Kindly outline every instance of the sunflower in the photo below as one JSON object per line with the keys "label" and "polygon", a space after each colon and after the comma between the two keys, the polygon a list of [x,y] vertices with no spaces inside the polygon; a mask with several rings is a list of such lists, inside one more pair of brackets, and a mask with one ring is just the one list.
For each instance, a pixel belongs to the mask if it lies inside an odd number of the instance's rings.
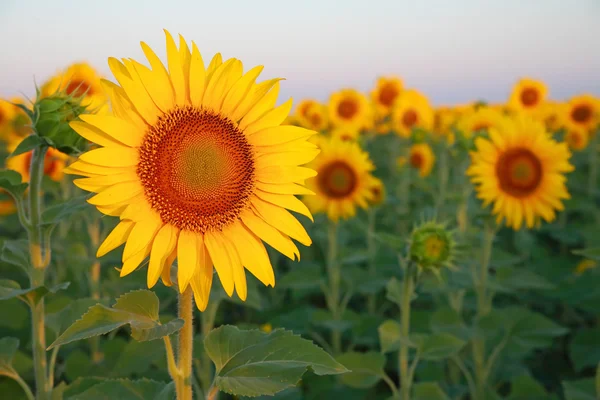
{"label": "sunflower", "polygon": [[598,123],[598,114],[600,114],[600,101],[592,96],[590,95],[581,95],[572,98],[565,107],[562,108],[561,112],[563,125],[568,129],[584,129],[589,131],[597,127]]}
{"label": "sunflower", "polygon": [[396,133],[402,137],[409,138],[413,128],[420,128],[425,130],[429,130],[433,128],[434,120],[434,113],[428,99],[422,94],[414,90],[405,90],[399,97],[395,103],[392,112],[392,123]]}
{"label": "sunflower", "polygon": [[483,131],[488,132],[492,128],[502,131],[506,130],[505,126],[508,122],[508,119],[495,109],[487,107],[481,107],[471,112],[466,113],[457,121],[457,128],[467,137],[471,137],[476,133]]}
{"label": "sunflower", "polygon": [[304,198],[306,203],[312,213],[326,212],[331,221],[337,221],[341,218],[349,218],[355,215],[357,205],[365,209],[373,198],[372,189],[374,177],[370,174],[375,168],[368,155],[356,142],[345,142],[335,139],[329,139],[321,143],[321,154],[309,166],[318,172],[316,178],[307,181],[307,187],[317,195]]}
{"label": "sunflower", "polygon": [[353,89],[343,89],[331,95],[328,106],[329,110],[329,118],[333,126],[348,125],[352,125],[360,129],[362,129],[372,125],[372,111],[370,103],[364,95]]}
{"label": "sunflower", "polygon": [[543,122],[550,133],[551,132],[558,132],[561,128],[561,117],[562,111],[565,106],[564,104],[555,102],[547,101],[539,107],[539,111],[535,114],[535,118]]}
{"label": "sunflower", "polygon": [[[58,182],[63,179],[66,162],[69,156],[53,148],[48,148],[45,156],[44,165],[44,174],[54,181]],[[29,182],[30,176],[30,167],[33,151],[29,151],[6,159],[6,168],[20,173],[23,182]],[[7,150],[12,153],[18,145],[21,139],[8,144]]]}
{"label": "sunflower", "polygon": [[418,143],[420,144],[415,144],[410,147],[408,159],[406,161],[414,168],[418,170],[421,177],[426,177],[430,174],[433,167],[435,163],[435,156],[430,146],[426,143]]}
{"label": "sunflower", "polygon": [[540,81],[529,79],[522,79],[517,82],[512,91],[509,99],[508,104],[511,109],[516,111],[533,112],[537,111],[541,105],[545,102],[548,92],[546,85]]}
{"label": "sunflower", "polygon": [[316,105],[320,104],[319,102],[313,99],[302,99],[298,104],[293,115],[293,117],[297,118],[297,120],[299,120],[306,117],[306,113],[308,109],[314,105]]}
{"label": "sunflower", "polygon": [[41,86],[41,96],[46,97],[58,91],[63,91],[68,95],[72,95],[76,97],[85,96],[82,105],[86,106],[98,113],[104,113],[108,112],[107,99],[101,84],[101,78],[92,66],[86,63],[77,63],[70,65],[66,70],[61,71]]}
{"label": "sunflower", "polygon": [[568,161],[571,155],[566,144],[555,141],[547,132],[542,123],[520,115],[508,126],[511,128],[501,134],[494,130],[490,131],[490,139],[480,137],[475,140],[476,151],[471,153],[472,164],[466,172],[476,186],[478,197],[484,201],[484,207],[494,202],[492,213],[497,216],[497,223],[501,223],[505,218],[507,226],[517,230],[525,223],[528,228],[532,228],[540,218],[548,222],[554,220],[556,211],[564,208],[562,200],[570,197],[565,184],[566,180],[565,173],[575,169]]}
{"label": "sunflower", "polygon": [[2,189],[0,189],[0,216],[3,216],[12,214],[16,212],[16,206],[13,199],[12,198],[7,192]]}
{"label": "sunflower", "polygon": [[109,65],[119,85],[102,81],[113,106],[112,115],[84,115],[81,122],[72,122],[71,126],[81,135],[102,147],[83,153],[67,172],[88,177],[76,180],[76,185],[85,190],[99,193],[87,200],[105,214],[120,217],[120,222],[97,251],[99,257],[125,243],[120,276],[131,274],[149,256],[147,283],[152,288],[161,276],[165,285],[171,285],[170,270],[174,260],[178,259],[177,282],[180,293],[191,287],[199,310],[206,310],[213,276],[213,265],[227,295],[232,296],[234,289],[243,301],[248,296],[244,266],[265,285],[275,286],[274,273],[263,241],[293,260],[300,254],[292,238],[307,246],[312,242],[302,225],[286,208],[312,218],[305,205],[293,195],[312,194],[304,185],[304,180],[315,175],[315,171],[297,166],[312,160],[320,150],[306,140],[316,132],[299,127],[280,125],[291,110],[292,99],[276,107],[280,78],[255,83],[264,67],[258,66],[243,74],[242,62],[234,58],[223,62],[220,54],[215,55],[207,68],[195,43],[191,42],[191,49],[181,35],[178,49],[170,33],[166,31],[167,69],[149,46],[140,43],[152,69],[130,59],[109,59]]}
{"label": "sunflower", "polygon": [[303,113],[298,115],[298,121],[301,126],[313,130],[320,132],[326,130],[329,124],[327,111],[325,107],[320,103],[314,102],[306,107]]}
{"label": "sunflower", "polygon": [[579,129],[571,129],[565,133],[565,141],[571,149],[576,151],[580,151],[586,148],[588,144],[589,140],[589,134],[585,130]]}
{"label": "sunflower", "polygon": [[389,119],[379,119],[374,122],[374,132],[380,135],[385,135],[389,134],[392,130],[392,125]]}
{"label": "sunflower", "polygon": [[359,136],[359,131],[354,126],[340,126],[334,129],[330,132],[330,136],[341,141],[356,141]]}
{"label": "sunflower", "polygon": [[402,91],[403,85],[402,81],[396,77],[380,77],[377,81],[375,89],[371,93],[371,97],[373,101],[377,115],[384,116],[389,114],[394,103]]}
{"label": "sunflower", "polygon": [[386,196],[385,187],[380,179],[373,177],[372,182],[370,189],[372,193],[372,197],[369,203],[375,206],[380,205],[385,201]]}
{"label": "sunflower", "polygon": [[6,141],[10,141],[10,136],[13,135],[13,120],[15,116],[16,112],[16,107],[7,101],[0,98],[0,139]]}

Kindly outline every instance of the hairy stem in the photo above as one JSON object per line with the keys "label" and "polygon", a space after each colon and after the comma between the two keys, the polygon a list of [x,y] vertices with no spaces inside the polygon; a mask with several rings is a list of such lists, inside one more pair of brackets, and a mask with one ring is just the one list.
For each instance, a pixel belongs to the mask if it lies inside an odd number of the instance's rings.
{"label": "hairy stem", "polygon": [[193,295],[191,287],[189,286],[184,292],[179,294],[179,318],[184,319],[184,325],[179,333],[178,364],[178,370],[180,374],[180,387],[177,394],[177,400],[192,400],[192,371],[193,337]]}

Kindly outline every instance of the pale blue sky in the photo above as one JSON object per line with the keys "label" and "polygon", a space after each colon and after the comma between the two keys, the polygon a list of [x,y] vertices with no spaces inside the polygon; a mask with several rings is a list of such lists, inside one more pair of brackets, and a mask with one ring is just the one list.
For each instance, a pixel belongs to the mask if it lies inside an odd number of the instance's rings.
{"label": "pale blue sky", "polygon": [[33,78],[40,83],[60,68],[72,62],[86,60],[110,78],[107,60],[109,56],[144,59],[138,41],[146,41],[162,58],[165,54],[163,28],[195,41],[206,58],[219,51],[225,56],[242,59],[246,68],[259,64],[265,65],[264,78],[278,76],[288,79],[282,84],[282,99],[291,96],[296,100],[307,96],[325,100],[331,92],[343,87],[370,89],[378,75],[396,74],[402,77],[406,86],[422,90],[437,104],[452,104],[478,99],[501,101],[507,98],[511,86],[521,76],[541,78],[549,84],[551,98],[562,99],[584,92],[600,95],[600,1],[596,0],[335,0],[189,0],[146,0],[50,1],[0,0],[0,96],[11,96],[20,93],[33,94]]}

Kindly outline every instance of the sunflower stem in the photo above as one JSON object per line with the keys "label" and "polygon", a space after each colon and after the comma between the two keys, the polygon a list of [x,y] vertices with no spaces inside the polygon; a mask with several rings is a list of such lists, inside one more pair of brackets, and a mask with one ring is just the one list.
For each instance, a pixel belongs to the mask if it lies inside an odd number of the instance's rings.
{"label": "sunflower stem", "polygon": [[178,400],[180,396],[180,377],[181,375],[176,363],[173,349],[171,341],[169,336],[164,336],[163,339],[165,345],[165,349],[167,357],[167,362],[168,370],[169,374],[174,382],[176,387],[177,396]]}
{"label": "sunflower stem", "polygon": [[[100,278],[101,270],[99,261],[95,260],[92,264],[90,271],[90,290],[92,298],[96,300],[100,300]],[[88,232],[90,239],[91,249],[97,249],[100,244],[100,221],[97,219],[88,224]],[[90,338],[90,345],[92,357],[92,363],[97,364],[103,360],[104,356],[100,349],[100,339],[99,335],[94,337]]]}
{"label": "sunflower stem", "polygon": [[[342,316],[340,314],[340,291],[341,273],[339,264],[337,261],[338,242],[337,244],[337,222],[330,221],[328,228],[328,246],[327,269],[329,281],[329,295],[331,300],[328,302],[334,321],[340,321]],[[335,325],[332,334],[332,345],[334,354],[339,354],[341,351],[341,332]]]}
{"label": "sunflower stem", "polygon": [[[45,271],[50,261],[49,243],[44,243],[45,237],[42,231],[42,214],[43,200],[41,190],[41,185],[44,172],[44,164],[47,147],[40,147],[33,150],[30,168],[29,199],[29,227],[28,225],[29,253],[32,267],[30,278],[31,287],[43,286],[45,282]],[[30,302],[32,318],[32,339],[35,379],[36,385],[36,399],[45,400],[52,389],[52,382],[48,382],[47,375],[48,374],[46,352],[45,321],[45,310],[44,297],[35,304]]]}
{"label": "sunflower stem", "polygon": [[588,186],[587,190],[589,198],[595,199],[595,194],[597,181],[598,169],[598,137],[600,132],[590,132],[591,140],[589,147],[589,152],[588,154],[589,158],[588,163],[589,163]]}
{"label": "sunflower stem", "polygon": [[409,263],[404,269],[404,276],[401,307],[401,334],[404,339],[400,344],[399,357],[399,378],[402,395],[402,400],[410,400],[412,381],[412,375],[409,370],[408,360],[409,350],[408,346],[405,344],[405,340],[408,339],[410,332],[410,324],[411,302],[414,290],[414,281],[413,276],[412,263]]}
{"label": "sunflower stem", "polygon": [[179,294],[178,314],[180,318],[184,320],[184,324],[179,333],[178,363],[179,381],[179,387],[177,390],[177,400],[192,400],[192,368],[193,336],[193,295],[191,287],[189,285],[184,292]]}
{"label": "sunflower stem", "polygon": [[438,197],[436,200],[436,212],[439,218],[443,219],[442,207],[443,207],[445,201],[447,188],[449,176],[448,153],[446,143],[447,143],[444,139],[441,145],[441,149],[439,155],[439,168],[438,166],[439,190]]}
{"label": "sunflower stem", "polygon": [[[376,272],[375,253],[376,251],[375,234],[376,209],[374,207],[370,207],[367,212],[368,219],[367,232],[367,239],[368,269],[371,280],[375,279]],[[376,299],[377,301],[376,293],[371,293],[368,297],[368,301],[367,305],[369,314],[373,316],[376,311]]]}

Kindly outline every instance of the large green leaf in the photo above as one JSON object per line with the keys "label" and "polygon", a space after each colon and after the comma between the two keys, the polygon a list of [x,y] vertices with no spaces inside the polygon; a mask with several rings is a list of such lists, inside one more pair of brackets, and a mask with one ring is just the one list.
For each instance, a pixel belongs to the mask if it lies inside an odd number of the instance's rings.
{"label": "large green leaf", "polygon": [[353,388],[363,389],[372,387],[377,384],[384,374],[384,368],[386,359],[383,354],[376,352],[368,352],[364,353],[354,352],[348,352],[336,357],[337,361],[344,365],[350,372],[341,375],[340,380],[346,385]]}
{"label": "large green leaf", "polygon": [[413,400],[451,400],[448,396],[442,389],[437,382],[423,382],[414,384],[413,389]]}
{"label": "large green leaf", "polygon": [[90,400],[107,400],[111,399],[126,400],[144,400],[173,399],[171,391],[171,397],[165,397],[164,389],[168,391],[173,389],[168,384],[147,379],[144,379],[132,381],[127,379],[120,379],[116,380],[106,380],[98,382],[82,392],[69,397],[65,397],[65,400],[77,400],[81,399]]}
{"label": "large green leaf", "polygon": [[2,246],[0,253],[0,260],[13,265],[20,267],[23,271],[29,275],[31,267],[28,251],[28,241],[25,239],[20,239],[18,240],[4,240]]}
{"label": "large green leaf", "polygon": [[449,333],[458,337],[464,340],[468,340],[471,336],[471,330],[466,326],[461,317],[455,310],[449,307],[441,307],[432,314],[430,321],[431,330],[435,333]]}
{"label": "large green leaf", "polygon": [[[400,307],[402,303],[403,289],[403,282],[399,281],[394,277],[387,282],[386,288],[386,298],[391,301],[395,303]],[[413,293],[411,300],[412,302],[416,297],[416,293]]]}
{"label": "large green leaf", "polygon": [[0,173],[0,188],[3,189],[12,195],[13,197],[18,199],[22,197],[28,186],[28,183],[22,183],[22,179],[21,175],[17,172],[12,170],[2,170]]}
{"label": "large green leaf", "polygon": [[43,137],[36,135],[29,135],[22,140],[12,152],[9,157],[13,157],[30,151],[34,149],[42,146],[46,146],[47,144]]}
{"label": "large green leaf", "polygon": [[7,376],[13,378],[18,376],[17,371],[13,367],[13,360],[14,356],[17,351],[19,344],[19,340],[11,337],[7,337],[0,339],[0,375]]}
{"label": "large green leaf", "polygon": [[419,345],[419,353],[424,360],[443,360],[457,354],[465,345],[467,342],[451,334],[442,332],[430,335],[425,335]]}
{"label": "large green leaf", "polygon": [[64,282],[49,288],[44,286],[39,286],[34,288],[22,289],[17,282],[9,280],[0,280],[0,300],[5,300],[13,298],[18,298],[32,304],[37,304],[39,300],[49,293],[55,293],[60,290],[64,290],[69,286],[70,282]]}
{"label": "large green leaf", "polygon": [[205,350],[216,366],[215,384],[224,392],[245,396],[272,395],[286,388],[296,385],[302,376],[309,367],[316,375],[328,375],[349,372],[346,368],[333,359],[330,355],[309,341],[298,336],[289,331],[276,330],[268,334],[258,330],[240,330],[234,326],[225,325],[213,330],[206,337],[204,343]]}
{"label": "large green leaf", "polygon": [[78,319],[91,307],[98,303],[98,300],[90,298],[85,298],[81,299],[77,299],[70,302],[67,306],[56,312],[47,314],[46,317],[46,323],[49,328],[52,329],[57,336],[64,332],[64,331]]}
{"label": "large green leaf", "polygon": [[566,400],[597,400],[598,398],[596,394],[594,378],[584,379],[576,381],[563,381],[562,383],[564,390]]}
{"label": "large green leaf", "polygon": [[99,304],[93,306],[78,320],[68,328],[50,345],[48,349],[71,342],[107,333],[125,325],[130,325],[133,338],[139,341],[146,341],[158,339],[176,332],[183,326],[184,321],[180,319],[174,319],[164,325],[160,324],[158,315],[159,305],[158,297],[152,292],[148,290],[139,290],[130,292],[120,297],[112,308]]}
{"label": "large green leaf", "polygon": [[572,339],[569,346],[569,354],[576,371],[580,371],[587,367],[596,366],[600,361],[600,328],[596,328],[592,329],[584,329],[577,332]]}

